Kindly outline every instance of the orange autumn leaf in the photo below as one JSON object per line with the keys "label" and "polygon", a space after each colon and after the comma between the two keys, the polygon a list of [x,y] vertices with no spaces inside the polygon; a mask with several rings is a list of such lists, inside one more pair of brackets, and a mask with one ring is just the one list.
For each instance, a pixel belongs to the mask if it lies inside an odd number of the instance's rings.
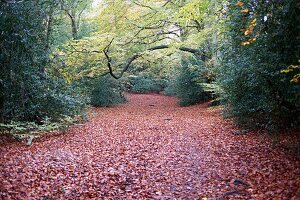
{"label": "orange autumn leaf", "polygon": [[245,36],[252,34],[252,31],[250,29],[246,29],[246,32],[245,30],[244,35],[247,35]]}
{"label": "orange autumn leaf", "polygon": [[254,24],[256,25],[257,20],[255,19],[257,18],[253,19],[251,22],[251,25],[255,25]]}
{"label": "orange autumn leaf", "polygon": [[243,42],[241,42],[241,45],[244,46],[249,45],[251,43],[247,41]]}
{"label": "orange autumn leaf", "polygon": [[251,38],[247,41],[252,42],[256,41],[256,40],[255,36],[254,38]]}
{"label": "orange autumn leaf", "polygon": [[246,28],[244,32],[244,33],[246,36],[252,34],[254,29],[254,27],[248,27],[250,28]]}
{"label": "orange autumn leaf", "polygon": [[240,11],[243,13],[249,13],[251,11],[248,9],[244,9]]}
{"label": "orange autumn leaf", "polygon": [[294,75],[290,82],[293,83],[299,83],[300,81],[300,74],[295,74],[297,75]]}
{"label": "orange autumn leaf", "polygon": [[252,25],[249,25],[253,27],[257,26],[257,21],[258,20],[254,19],[249,23]]}
{"label": "orange autumn leaf", "polygon": [[240,1],[235,4],[238,6],[243,6],[244,4],[244,3]]}

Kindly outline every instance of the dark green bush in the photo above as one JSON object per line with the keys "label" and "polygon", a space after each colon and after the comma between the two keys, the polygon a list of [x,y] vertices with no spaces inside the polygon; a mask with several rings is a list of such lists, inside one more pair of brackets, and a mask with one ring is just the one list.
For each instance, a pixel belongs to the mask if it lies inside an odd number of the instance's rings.
{"label": "dark green bush", "polygon": [[121,84],[116,80],[110,77],[103,77],[96,79],[92,85],[91,96],[91,105],[98,107],[103,106],[111,106],[124,102],[125,100],[122,89]]}
{"label": "dark green bush", "polygon": [[48,42],[45,33],[45,9],[43,1],[23,1],[18,3],[1,3],[0,6],[1,13],[0,22],[1,31],[0,36],[1,45],[0,46],[0,65],[1,69],[0,78],[0,122],[7,122],[12,120],[17,121],[34,121],[40,123],[46,118],[50,118],[57,121],[61,117],[65,115],[74,115],[79,113],[84,106],[79,97],[74,97],[72,93],[64,82],[60,80],[55,80],[49,77],[47,73],[46,68],[49,63],[49,56]]}
{"label": "dark green bush", "polygon": [[183,60],[180,68],[178,76],[176,81],[175,92],[181,106],[187,106],[195,104],[205,100],[209,99],[210,95],[210,94],[204,91],[200,84],[201,80],[201,66],[197,65],[196,63],[192,64],[194,62],[196,62],[196,60],[188,59],[187,60]]}
{"label": "dark green bush", "polygon": [[[164,89],[164,94],[168,96],[176,96],[177,92],[177,76],[173,74],[174,75],[170,76],[166,86]],[[174,73],[176,73],[175,71]]]}
{"label": "dark green bush", "polygon": [[71,94],[71,91],[66,90],[65,85],[63,81],[54,80],[46,77],[42,78],[36,75],[28,75],[26,82],[21,79],[14,79],[15,82],[12,87],[8,84],[4,84],[5,91],[10,91],[5,93],[5,100],[2,109],[2,113],[3,121],[13,120],[30,121],[34,121],[41,122],[46,118],[50,118],[55,121],[59,120],[59,119],[65,115],[69,115],[70,116],[80,114],[83,110],[85,105],[82,101],[82,99]]}
{"label": "dark green bush", "polygon": [[130,81],[132,86],[130,90],[131,92],[136,93],[149,93],[153,92],[158,93],[162,91],[164,87],[165,84],[163,80],[145,76],[137,76],[133,78]]}
{"label": "dark green bush", "polygon": [[[298,123],[299,118],[300,88],[299,84],[291,83],[290,78],[280,71],[288,67],[287,66],[298,63],[299,55],[299,40],[297,37],[299,30],[300,17],[295,13],[299,13],[299,7],[296,6],[296,1],[271,1],[266,3],[261,2],[255,5],[255,15],[251,16],[251,14],[246,15],[240,12],[241,7],[233,6],[230,10],[228,20],[228,31],[223,43],[223,48],[221,51],[223,58],[218,75],[218,82],[224,91],[222,98],[226,106],[227,115],[234,116],[238,124],[252,128],[262,128],[272,130],[294,126]],[[249,25],[248,21],[252,21],[255,16],[257,24],[252,34],[246,36],[241,30]],[[255,42],[246,45],[242,45],[241,41],[246,41],[254,37],[257,37]],[[245,4],[246,7],[252,4]],[[249,7],[250,11],[253,8]]]}

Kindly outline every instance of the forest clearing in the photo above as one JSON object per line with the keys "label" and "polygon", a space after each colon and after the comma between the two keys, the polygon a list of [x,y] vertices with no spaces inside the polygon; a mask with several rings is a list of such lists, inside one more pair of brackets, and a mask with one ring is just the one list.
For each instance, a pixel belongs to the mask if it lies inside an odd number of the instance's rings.
{"label": "forest clearing", "polygon": [[63,134],[43,138],[28,146],[24,143],[8,142],[0,145],[1,169],[0,177],[2,184],[0,188],[2,199],[225,199],[229,198],[234,199],[299,199],[300,169],[300,161],[288,155],[278,147],[274,149],[271,138],[253,133],[236,135],[234,126],[220,117],[220,110],[210,109],[206,103],[183,108],[177,105],[175,98],[154,94],[131,94],[126,96],[129,102],[112,108],[98,108],[91,111],[91,118],[89,122],[72,127]]}

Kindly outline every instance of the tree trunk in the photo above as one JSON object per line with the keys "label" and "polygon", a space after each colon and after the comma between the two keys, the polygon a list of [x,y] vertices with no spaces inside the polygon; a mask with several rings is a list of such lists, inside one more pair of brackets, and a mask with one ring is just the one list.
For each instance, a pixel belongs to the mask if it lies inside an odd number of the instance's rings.
{"label": "tree trunk", "polygon": [[50,38],[52,30],[52,26],[53,18],[54,7],[51,6],[50,10],[47,17],[46,26],[46,45],[45,49],[48,50],[49,50],[50,46]]}
{"label": "tree trunk", "polygon": [[71,21],[72,31],[72,37],[74,40],[78,39],[78,31],[76,21],[75,16],[71,16],[73,17],[70,17]]}

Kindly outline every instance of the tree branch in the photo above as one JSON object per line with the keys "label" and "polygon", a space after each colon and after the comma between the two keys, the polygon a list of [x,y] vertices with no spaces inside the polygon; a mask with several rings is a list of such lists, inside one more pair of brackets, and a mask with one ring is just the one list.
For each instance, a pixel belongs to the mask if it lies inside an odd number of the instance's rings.
{"label": "tree branch", "polygon": [[110,56],[108,55],[109,49],[114,39],[112,39],[109,44],[105,47],[103,51],[105,56],[107,59],[107,66],[109,70],[109,74],[114,78],[116,79],[120,79],[123,75],[129,68],[132,62],[141,56],[141,54],[136,54],[132,56],[132,57],[128,59],[125,65],[119,75],[115,75],[113,72],[112,65],[112,60]]}
{"label": "tree branch", "polygon": [[[114,39],[112,39],[109,43],[103,50],[103,52],[107,60],[107,66],[110,72],[103,74],[103,76],[108,74],[109,73],[112,77],[116,79],[120,79],[123,75],[129,68],[133,61],[135,61],[135,60],[143,55],[143,53],[138,53],[129,58],[126,62],[124,66],[119,75],[117,75],[113,72],[112,63],[112,59],[109,55],[109,50],[112,43]],[[186,47],[180,47],[179,50],[191,53],[199,57],[200,56],[207,58],[209,57],[204,54],[204,53],[197,49],[194,49]],[[170,46],[168,45],[161,45],[153,47],[147,49],[148,51],[152,51],[170,48]]]}
{"label": "tree branch", "polygon": [[[195,49],[187,47],[179,47],[179,50],[191,53],[197,56],[201,56],[206,58],[210,58],[206,55],[205,54],[205,53],[197,49]],[[146,50],[151,51],[163,49],[170,48],[170,46],[168,45],[159,45],[161,46],[156,46],[148,49]]]}

